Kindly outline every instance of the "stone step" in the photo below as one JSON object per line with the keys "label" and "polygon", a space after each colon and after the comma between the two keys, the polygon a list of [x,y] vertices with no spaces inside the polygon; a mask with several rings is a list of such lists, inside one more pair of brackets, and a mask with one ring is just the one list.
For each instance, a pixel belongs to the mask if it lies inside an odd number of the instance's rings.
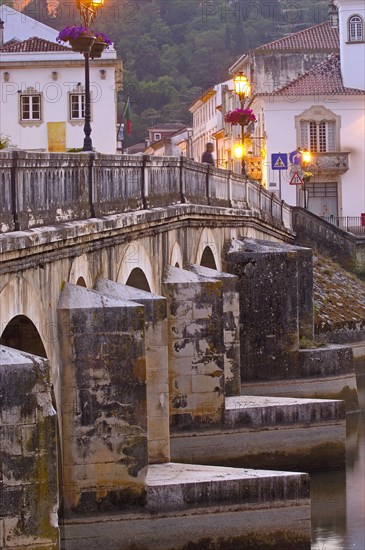
{"label": "stone step", "polygon": [[302,473],[258,470],[174,463],[149,465],[146,481],[147,489],[147,509],[157,512],[188,509],[192,513],[191,509],[196,509],[220,505],[234,505],[252,508],[256,505],[271,505],[277,502],[302,501],[309,502],[309,475]]}
{"label": "stone step", "polygon": [[309,471],[344,467],[346,454],[345,449],[346,426],[344,402],[337,400],[288,398],[260,396],[252,396],[226,397],[225,404],[224,422],[220,427],[201,430],[175,432],[171,434],[171,456],[174,461],[187,463],[231,466],[243,468],[279,469]]}
{"label": "stone step", "polygon": [[285,397],[305,399],[304,398],[342,400],[345,402],[346,412],[359,410],[359,401],[357,387],[356,374],[353,372],[339,375],[333,375],[318,377],[298,378],[281,380],[263,381],[247,382],[241,385],[241,394],[248,396]]}
{"label": "stone step", "polygon": [[225,403],[225,426],[232,428],[246,427],[251,428],[259,427],[260,428],[274,426],[298,424],[311,424],[323,422],[344,420],[345,416],[345,410],[343,401],[337,400],[310,399],[258,396],[236,396],[226,398]]}

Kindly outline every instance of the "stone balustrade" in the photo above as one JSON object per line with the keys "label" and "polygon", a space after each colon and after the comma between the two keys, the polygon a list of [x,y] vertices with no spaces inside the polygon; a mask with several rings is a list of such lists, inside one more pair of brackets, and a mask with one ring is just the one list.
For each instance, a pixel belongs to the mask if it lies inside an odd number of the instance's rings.
{"label": "stone balustrade", "polygon": [[345,173],[349,168],[349,152],[318,152],[316,153],[312,153],[312,161],[308,169],[316,176],[334,174],[332,175],[337,175]]}
{"label": "stone balustrade", "polygon": [[131,211],[161,207],[182,203],[252,209],[261,213],[267,221],[291,229],[291,207],[256,183],[230,171],[216,168],[184,158],[122,155],[35,153],[23,151],[0,152],[0,232],[23,230],[70,221],[117,214]]}

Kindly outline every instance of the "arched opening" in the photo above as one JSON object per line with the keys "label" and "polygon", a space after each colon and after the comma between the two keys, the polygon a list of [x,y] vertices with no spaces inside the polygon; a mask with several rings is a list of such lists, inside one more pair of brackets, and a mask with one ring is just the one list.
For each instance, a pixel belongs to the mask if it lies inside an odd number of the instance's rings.
{"label": "arched opening", "polygon": [[203,252],[200,264],[201,266],[216,270],[217,270],[216,262],[212,251],[210,247],[206,246]]}
{"label": "arched opening", "polygon": [[85,280],[81,275],[77,280],[76,285],[87,288],[87,286]]}
{"label": "arched opening", "polygon": [[178,262],[176,262],[175,265],[175,267],[180,268],[180,266]]}
{"label": "arched opening", "polygon": [[42,340],[36,327],[32,321],[27,317],[23,315],[18,315],[11,320],[7,325],[0,338],[0,344],[42,357],[46,358],[46,352]]}
{"label": "arched opening", "polygon": [[126,282],[126,285],[131,286],[135,288],[149,292],[151,292],[151,290],[147,279],[143,271],[139,268],[134,268],[131,272]]}

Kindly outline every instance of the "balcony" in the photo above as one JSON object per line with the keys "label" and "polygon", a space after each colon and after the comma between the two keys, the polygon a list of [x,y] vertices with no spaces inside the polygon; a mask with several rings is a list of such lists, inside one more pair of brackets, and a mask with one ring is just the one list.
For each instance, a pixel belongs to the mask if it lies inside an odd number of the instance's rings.
{"label": "balcony", "polygon": [[312,153],[312,161],[308,169],[308,170],[313,172],[314,175],[334,175],[332,176],[340,175],[346,172],[349,168],[349,152],[326,152],[324,153]]}

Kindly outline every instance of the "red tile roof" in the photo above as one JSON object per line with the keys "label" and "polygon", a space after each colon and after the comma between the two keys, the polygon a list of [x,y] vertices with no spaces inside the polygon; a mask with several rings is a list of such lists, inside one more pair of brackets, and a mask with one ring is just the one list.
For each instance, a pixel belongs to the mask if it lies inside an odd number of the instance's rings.
{"label": "red tile roof", "polygon": [[37,37],[33,37],[26,40],[18,42],[12,42],[0,48],[0,53],[18,53],[41,52],[68,51],[72,51],[68,47]]}
{"label": "red tile roof", "polygon": [[331,54],[327,59],[319,64],[315,65],[312,69],[283,87],[271,93],[265,94],[256,94],[258,95],[289,96],[314,95],[364,95],[365,91],[344,87],[341,75],[340,58],[338,54]]}
{"label": "red tile roof", "polygon": [[315,51],[320,51],[339,52],[339,32],[337,28],[331,28],[329,21],[325,22],[309,28],[292,34],[282,38],[255,48],[254,52],[277,51],[291,51],[289,52],[306,50]]}

